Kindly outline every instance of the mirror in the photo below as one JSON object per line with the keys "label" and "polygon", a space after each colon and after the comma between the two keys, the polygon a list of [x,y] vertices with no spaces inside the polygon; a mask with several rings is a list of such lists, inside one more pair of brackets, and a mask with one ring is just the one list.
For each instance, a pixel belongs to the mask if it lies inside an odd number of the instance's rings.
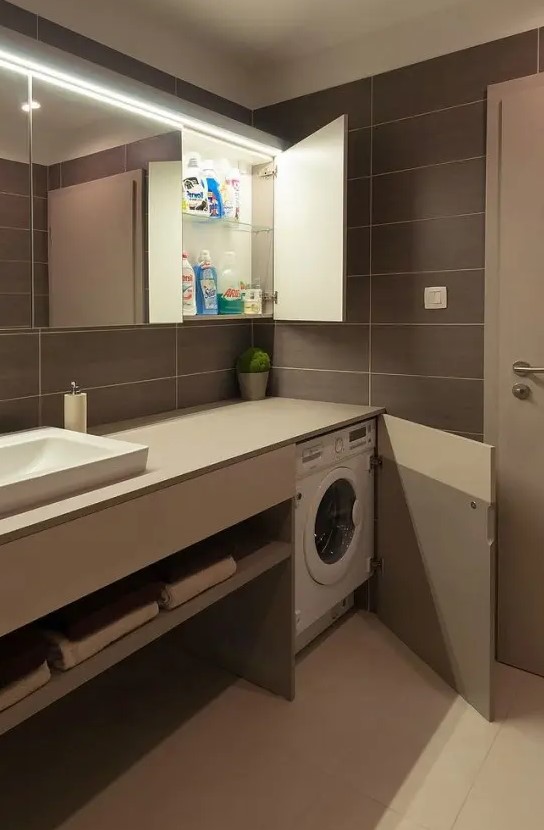
{"label": "mirror", "polygon": [[[34,78],[32,86],[32,162],[34,181],[40,183],[35,192],[33,262],[34,326],[74,327],[128,325],[150,322],[175,322],[181,319],[182,297],[181,272],[181,132],[165,124]],[[155,221],[153,234],[149,234],[148,201],[148,174],[150,162],[180,169],[174,180],[179,182],[180,196],[177,206],[178,213],[169,216],[169,225]],[[150,309],[150,285],[162,298],[162,317],[158,320]],[[160,254],[169,249],[168,258]]]}
{"label": "mirror", "polygon": [[[0,72],[0,327],[29,327],[32,323],[31,241],[30,178],[28,93],[28,79],[1,67]],[[39,192],[41,184],[38,180],[34,188]]]}

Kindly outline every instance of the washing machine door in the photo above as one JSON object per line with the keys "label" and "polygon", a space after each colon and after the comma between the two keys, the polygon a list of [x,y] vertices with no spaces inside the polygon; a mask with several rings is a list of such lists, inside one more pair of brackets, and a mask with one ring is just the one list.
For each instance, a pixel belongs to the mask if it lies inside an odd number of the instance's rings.
{"label": "washing machine door", "polygon": [[315,581],[321,584],[335,584],[345,576],[357,551],[363,521],[361,497],[357,490],[357,479],[350,468],[337,468],[328,473],[321,482],[308,511],[304,538],[305,558],[308,570]]}

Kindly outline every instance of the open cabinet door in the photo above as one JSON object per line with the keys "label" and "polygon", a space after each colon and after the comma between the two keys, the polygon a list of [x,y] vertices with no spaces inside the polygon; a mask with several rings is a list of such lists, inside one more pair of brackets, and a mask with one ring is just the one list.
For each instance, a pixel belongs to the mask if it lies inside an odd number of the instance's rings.
{"label": "open cabinet door", "polygon": [[493,447],[386,415],[379,419],[378,446],[382,462],[377,478],[377,557],[381,562],[377,583],[376,609],[382,622],[486,718],[493,720],[493,670],[495,655],[495,470]]}
{"label": "open cabinet door", "polygon": [[342,116],[281,154],[277,157],[274,199],[274,286],[277,296],[274,317],[279,320],[304,321],[343,321],[345,309],[345,254],[346,166],[347,118]]}

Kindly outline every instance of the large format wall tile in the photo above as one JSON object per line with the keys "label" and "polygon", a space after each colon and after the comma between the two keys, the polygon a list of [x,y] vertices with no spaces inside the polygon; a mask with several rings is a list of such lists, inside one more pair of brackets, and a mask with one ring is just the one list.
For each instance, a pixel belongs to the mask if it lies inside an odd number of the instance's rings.
{"label": "large format wall tile", "polygon": [[372,274],[469,269],[484,267],[485,251],[485,216],[475,215],[411,222],[405,222],[374,227],[372,235]]}
{"label": "large format wall tile", "polygon": [[9,293],[26,293],[30,294],[31,284],[31,263],[28,261],[6,261],[0,263],[0,294]]}
{"label": "large format wall tile", "polygon": [[348,114],[348,129],[367,127],[371,122],[371,81],[367,78],[292,99],[254,111],[254,126],[270,132],[292,142],[302,139],[342,115]]}
{"label": "large format wall tile", "polygon": [[539,32],[539,70],[540,72],[544,71],[544,28],[541,28]]}
{"label": "large format wall tile", "polygon": [[252,339],[251,326],[250,322],[223,325],[211,323],[210,325],[202,324],[191,326],[183,326],[178,329],[177,360],[177,374],[182,375],[221,370],[234,368],[238,356],[251,345]]}
{"label": "large format wall tile", "polygon": [[61,162],[61,182],[63,187],[82,183],[114,175],[125,171],[125,146],[123,145],[78,158]]}
{"label": "large format wall tile", "polygon": [[440,57],[379,75],[374,78],[374,124],[389,121],[456,105],[480,100],[485,98],[488,85],[531,74],[536,71],[537,31],[533,30]]}
{"label": "large format wall tile", "polygon": [[[484,323],[484,271],[480,270],[447,272],[380,275],[372,278],[372,323],[427,323],[432,324],[455,323]],[[448,304],[446,309],[430,310],[424,308],[424,288],[434,286],[445,286],[447,290],[447,298]]]}
{"label": "large format wall tile", "polygon": [[39,333],[22,333],[20,334],[0,334],[0,400],[38,395],[39,390]]}
{"label": "large format wall tile", "polygon": [[11,161],[6,159],[0,158],[0,192],[14,195],[29,196],[29,169],[27,164],[20,162]]}
{"label": "large format wall tile", "polygon": [[0,401],[0,433],[4,433],[11,432],[33,428],[39,426],[39,404],[40,398],[36,396],[16,400]]}
{"label": "large format wall tile", "polygon": [[338,324],[314,325],[278,324],[275,330],[275,340],[274,361],[276,366],[283,367],[368,372],[368,325],[348,325]]}
{"label": "large format wall tile", "polygon": [[347,276],[353,276],[369,275],[370,271],[370,239],[371,233],[368,227],[356,228],[348,229],[347,234]]}
{"label": "large format wall tile", "polygon": [[486,107],[484,102],[478,102],[384,124],[373,127],[372,161],[374,174],[482,156],[486,151]]}
{"label": "large format wall tile", "polygon": [[[420,219],[424,219],[482,212],[485,210],[485,191],[486,171],[484,158],[448,163],[401,172],[384,174],[373,178],[372,204],[374,224]],[[350,204],[348,187],[348,211]]]}
{"label": "large format wall tile", "polygon": [[138,169],[148,169],[149,162],[162,161],[174,161],[181,160],[182,156],[181,143],[181,134],[180,130],[161,134],[130,143],[126,147],[126,171]]}
{"label": "large format wall tile", "polygon": [[370,187],[371,179],[368,177],[348,180],[347,185],[347,227],[356,227],[365,226],[370,224]]}
{"label": "large format wall tile", "polygon": [[58,330],[42,333],[42,393],[69,390],[71,381],[75,381],[82,387],[97,387],[145,380],[174,377],[176,373],[175,348],[175,327],[152,328],[142,327],[130,329],[91,330],[69,331],[63,332]]}
{"label": "large format wall tile", "polygon": [[417,325],[411,324],[400,326],[372,326],[372,371],[378,373],[420,375],[429,375],[442,377],[483,378],[483,326],[441,325]]}
{"label": "large format wall tile", "polygon": [[0,25],[20,33],[29,37],[35,38],[37,33],[37,15],[32,13],[4,0],[0,0]]}
{"label": "large format wall tile", "polygon": [[178,389],[178,409],[199,406],[225,400],[231,400],[239,397],[237,378],[234,369],[229,369],[199,374],[183,376],[177,379]]}
{"label": "large format wall tile", "polygon": [[[0,294],[0,327],[9,328],[15,327],[20,328],[28,328],[31,324],[31,292],[24,294]],[[2,267],[2,263],[0,263],[0,272]]]}
{"label": "large format wall tile", "polygon": [[0,228],[0,260],[23,261],[30,261],[30,233],[28,230],[5,228]]}
{"label": "large format wall tile", "polygon": [[361,129],[350,130],[348,134],[348,178],[367,176],[371,174],[371,128],[359,128]]}
{"label": "large format wall tile", "polygon": [[483,430],[483,382],[479,380],[464,380],[452,378],[417,377],[410,376],[373,374],[371,378],[371,405],[386,407],[389,414],[418,422],[436,428],[460,432],[481,434]]}
{"label": "large format wall tile", "polygon": [[368,401],[368,374],[347,372],[306,370],[296,369],[274,368],[272,374],[271,391],[273,395],[284,397],[311,400],[319,400],[340,403],[366,405]]}
{"label": "large format wall tile", "polygon": [[370,319],[370,278],[364,276],[360,277],[351,277],[346,280],[346,321],[353,323],[367,323]]}

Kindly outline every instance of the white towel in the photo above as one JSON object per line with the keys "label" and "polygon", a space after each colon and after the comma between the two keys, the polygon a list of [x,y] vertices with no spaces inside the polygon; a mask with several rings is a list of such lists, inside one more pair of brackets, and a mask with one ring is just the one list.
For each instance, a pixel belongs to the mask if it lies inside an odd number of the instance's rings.
{"label": "white towel", "polygon": [[236,562],[231,555],[217,561],[197,572],[184,577],[175,582],[164,584],[159,601],[162,609],[171,610],[186,602],[206,590],[226,580],[235,574],[237,569]]}
{"label": "white towel", "polygon": [[50,670],[46,661],[37,668],[37,669],[6,686],[0,689],[0,711],[3,711],[26,697],[44,685],[50,680],[51,676]]}
{"label": "white towel", "polygon": [[72,641],[59,632],[53,631],[44,632],[51,646],[48,661],[50,665],[62,670],[68,670],[88,659],[132,631],[155,618],[160,611],[157,602],[152,602],[128,614],[120,619],[84,638]]}

